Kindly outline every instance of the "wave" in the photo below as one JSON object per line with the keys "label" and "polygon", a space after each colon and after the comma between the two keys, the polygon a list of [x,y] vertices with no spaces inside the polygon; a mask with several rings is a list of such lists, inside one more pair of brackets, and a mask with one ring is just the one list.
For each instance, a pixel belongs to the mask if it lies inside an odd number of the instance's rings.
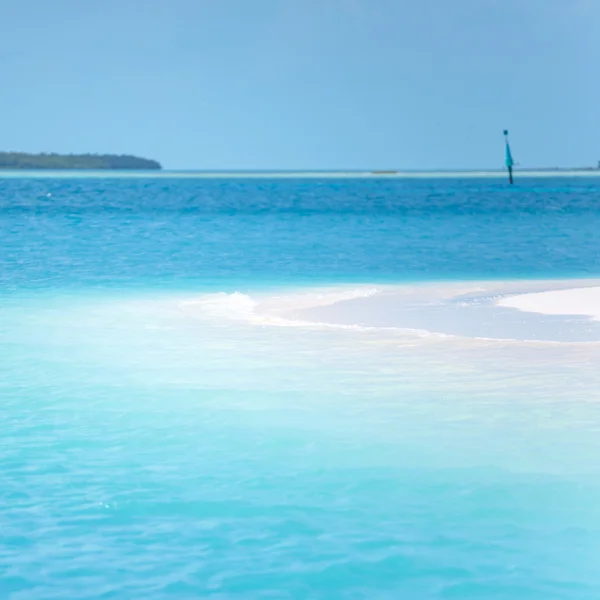
{"label": "wave", "polygon": [[217,293],[207,294],[191,300],[182,301],[181,305],[185,307],[192,307],[200,312],[211,316],[236,320],[252,320],[258,302],[249,295],[237,292],[231,293],[219,292]]}
{"label": "wave", "polygon": [[191,300],[182,301],[180,306],[193,309],[195,316],[207,316],[214,319],[275,327],[297,327],[302,328],[369,332],[386,331],[406,334],[418,338],[446,338],[455,336],[421,329],[404,327],[388,327],[333,323],[318,320],[309,320],[294,317],[293,312],[328,306],[347,301],[375,296],[387,288],[383,287],[356,287],[345,289],[336,288],[257,298],[238,291],[231,293],[222,292],[207,294]]}
{"label": "wave", "polygon": [[238,291],[231,293],[220,292],[203,295],[193,299],[185,300],[180,303],[182,307],[193,308],[196,313],[223,319],[275,325],[302,326],[318,324],[291,318],[284,316],[294,311],[330,305],[345,301],[372,296],[380,292],[380,288],[372,287],[362,287],[358,288],[321,290],[273,296],[266,296],[254,297]]}

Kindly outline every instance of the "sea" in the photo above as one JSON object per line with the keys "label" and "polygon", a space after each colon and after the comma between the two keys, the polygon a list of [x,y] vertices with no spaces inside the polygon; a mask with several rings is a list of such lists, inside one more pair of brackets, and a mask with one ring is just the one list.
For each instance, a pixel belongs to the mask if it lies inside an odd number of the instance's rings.
{"label": "sea", "polygon": [[520,178],[512,187],[502,178],[434,177],[286,176],[76,176],[47,174],[0,177],[0,598],[14,600],[310,599],[329,600],[597,600],[600,596],[600,344],[594,342],[526,341],[378,327],[340,326],[256,317],[255,306],[310,297],[323,304],[370,294],[377,287],[415,289],[505,281],[590,280],[600,276],[600,180],[591,178]]}

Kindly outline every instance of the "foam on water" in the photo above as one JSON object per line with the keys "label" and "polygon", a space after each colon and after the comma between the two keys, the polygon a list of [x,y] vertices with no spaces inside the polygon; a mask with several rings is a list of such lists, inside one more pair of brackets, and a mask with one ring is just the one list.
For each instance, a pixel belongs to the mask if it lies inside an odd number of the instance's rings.
{"label": "foam on water", "polygon": [[263,292],[253,297],[247,294],[236,292],[229,294],[224,292],[201,295],[195,298],[181,301],[181,307],[191,308],[197,317],[203,314],[232,320],[240,320],[255,324],[279,326],[327,326],[335,328],[360,327],[303,321],[282,316],[286,313],[297,310],[322,306],[328,306],[336,303],[359,298],[367,298],[377,293],[379,288],[375,287],[351,287],[346,286],[330,289],[319,289],[294,293],[286,293],[275,295],[267,295]]}

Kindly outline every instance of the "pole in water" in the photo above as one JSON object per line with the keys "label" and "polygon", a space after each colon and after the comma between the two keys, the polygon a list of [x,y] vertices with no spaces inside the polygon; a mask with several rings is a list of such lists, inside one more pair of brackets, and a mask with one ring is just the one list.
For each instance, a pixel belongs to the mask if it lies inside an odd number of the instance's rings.
{"label": "pole in water", "polygon": [[511,185],[514,183],[513,178],[513,171],[514,161],[512,157],[508,137],[508,130],[504,130],[505,141],[506,151],[506,157],[505,162],[508,170],[509,176],[509,182]]}

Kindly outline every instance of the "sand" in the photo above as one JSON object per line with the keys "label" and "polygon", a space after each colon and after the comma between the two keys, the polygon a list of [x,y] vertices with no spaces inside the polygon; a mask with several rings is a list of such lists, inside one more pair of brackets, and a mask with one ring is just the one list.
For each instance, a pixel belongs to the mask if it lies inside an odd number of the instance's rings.
{"label": "sand", "polygon": [[466,338],[546,342],[600,342],[600,282],[596,280],[529,281],[483,282],[448,282],[367,287],[285,295],[257,304],[253,312],[262,324],[315,325],[333,327],[394,330],[422,335],[448,336]]}
{"label": "sand", "polygon": [[577,315],[589,317],[600,322],[600,287],[590,287],[588,288],[578,288],[530,293],[502,298],[497,302],[498,306],[517,309],[521,311],[549,315]]}

